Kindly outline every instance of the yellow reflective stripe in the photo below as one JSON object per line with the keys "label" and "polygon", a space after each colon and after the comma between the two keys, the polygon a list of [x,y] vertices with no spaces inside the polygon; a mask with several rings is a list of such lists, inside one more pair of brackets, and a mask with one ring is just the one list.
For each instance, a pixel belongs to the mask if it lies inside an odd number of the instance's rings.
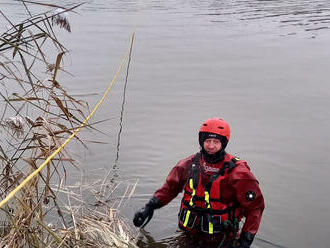
{"label": "yellow reflective stripe", "polygon": [[[191,177],[189,180],[189,186],[192,190],[192,193],[191,198],[189,204],[191,206],[193,206],[193,197],[196,193],[196,191],[193,186],[193,180]],[[184,227],[186,227],[188,223],[191,211],[189,210],[188,209],[185,217],[185,220],[183,224]]]}
{"label": "yellow reflective stripe", "polygon": [[205,200],[208,205],[207,208],[210,208],[209,195],[209,194],[206,190],[205,192]]}
{"label": "yellow reflective stripe", "polygon": [[185,220],[183,226],[186,227],[188,223],[190,215],[190,210],[187,210],[186,217],[185,215]]}
{"label": "yellow reflective stripe", "polygon": [[193,180],[194,179],[190,178],[189,183],[190,188],[193,189]]}
{"label": "yellow reflective stripe", "polygon": [[209,202],[209,194],[206,190],[205,192],[205,200],[208,204]]}
{"label": "yellow reflective stripe", "polygon": [[196,193],[196,191],[194,188],[192,194],[189,204],[191,207],[193,204],[193,197]]}
{"label": "yellow reflective stripe", "polygon": [[189,204],[191,206],[193,206],[193,197],[195,196],[196,192],[196,191],[193,187],[193,180],[194,179],[190,178],[189,183],[189,187],[192,189],[192,193],[191,198]]}
{"label": "yellow reflective stripe", "polygon": [[213,234],[213,223],[209,222],[209,234]]}

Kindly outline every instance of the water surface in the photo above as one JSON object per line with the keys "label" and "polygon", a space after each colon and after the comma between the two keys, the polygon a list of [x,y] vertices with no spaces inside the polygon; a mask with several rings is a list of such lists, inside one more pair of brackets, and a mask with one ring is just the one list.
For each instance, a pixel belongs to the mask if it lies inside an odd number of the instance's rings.
{"label": "water surface", "polygon": [[[66,65],[74,76],[60,75],[67,83],[67,89],[75,93],[87,93],[94,92],[100,95],[88,97],[92,107],[109,83],[128,45],[132,32],[136,33],[127,91],[118,163],[115,170],[119,178],[139,178],[136,194],[124,207],[122,214],[128,218],[149,199],[154,191],[161,186],[171,168],[178,160],[198,151],[197,133],[201,122],[209,117],[221,116],[231,124],[232,136],[227,151],[248,161],[259,181],[265,197],[266,207],[258,237],[289,248],[329,247],[330,221],[329,178],[330,172],[327,155],[330,149],[329,115],[330,99],[329,71],[330,57],[330,2],[325,0],[236,1],[232,0],[214,1],[181,0],[177,1],[140,1],[136,0],[116,1],[97,0],[87,3],[80,8],[77,14],[70,14],[72,34],[60,31],[60,36],[71,50],[70,56],[66,56]],[[106,145],[91,144],[91,148],[81,155],[82,169],[88,174],[99,168],[113,168],[116,152],[124,77],[123,72],[109,97],[94,119],[111,119],[97,126],[109,136],[97,135],[89,138],[108,141]],[[177,214],[180,196],[167,206],[157,211],[153,219],[146,228],[147,234],[143,240],[145,247],[173,247],[177,236]],[[24,9],[11,1],[5,0],[0,5],[1,10],[19,20],[24,19]],[[256,247],[267,247],[267,243],[257,240]],[[63,0],[58,4],[68,3]]]}

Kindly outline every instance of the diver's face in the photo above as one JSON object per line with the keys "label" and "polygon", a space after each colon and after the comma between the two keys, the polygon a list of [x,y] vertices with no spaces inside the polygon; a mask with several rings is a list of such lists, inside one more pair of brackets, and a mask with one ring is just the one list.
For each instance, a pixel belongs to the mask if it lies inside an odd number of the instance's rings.
{"label": "diver's face", "polygon": [[221,143],[219,139],[211,138],[209,138],[205,140],[203,144],[204,150],[209,154],[214,154],[218,152],[218,150],[219,152],[222,146]]}

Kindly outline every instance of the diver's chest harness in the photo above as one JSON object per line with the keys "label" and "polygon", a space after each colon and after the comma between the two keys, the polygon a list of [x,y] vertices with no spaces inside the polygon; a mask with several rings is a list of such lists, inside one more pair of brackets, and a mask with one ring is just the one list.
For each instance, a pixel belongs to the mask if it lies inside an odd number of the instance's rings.
{"label": "diver's chest harness", "polygon": [[179,214],[179,227],[184,230],[189,231],[195,228],[200,228],[202,232],[212,234],[222,232],[226,233],[231,231],[235,232],[238,227],[238,204],[233,203],[227,204],[221,202],[220,193],[221,189],[220,188],[221,181],[227,177],[228,177],[229,172],[237,165],[235,164],[239,159],[235,157],[229,162],[225,162],[222,168],[211,176],[208,182],[204,187],[202,184],[202,177],[200,163],[201,154],[197,153],[193,159],[189,177],[184,187],[184,193]]}

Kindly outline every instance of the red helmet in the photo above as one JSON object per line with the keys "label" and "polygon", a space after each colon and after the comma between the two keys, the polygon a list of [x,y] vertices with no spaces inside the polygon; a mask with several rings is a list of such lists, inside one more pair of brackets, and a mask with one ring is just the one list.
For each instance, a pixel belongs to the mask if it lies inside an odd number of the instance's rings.
{"label": "red helmet", "polygon": [[212,118],[203,122],[199,132],[202,133],[213,133],[222,136],[226,137],[227,141],[228,142],[230,138],[230,128],[228,123],[222,119],[220,118]]}

